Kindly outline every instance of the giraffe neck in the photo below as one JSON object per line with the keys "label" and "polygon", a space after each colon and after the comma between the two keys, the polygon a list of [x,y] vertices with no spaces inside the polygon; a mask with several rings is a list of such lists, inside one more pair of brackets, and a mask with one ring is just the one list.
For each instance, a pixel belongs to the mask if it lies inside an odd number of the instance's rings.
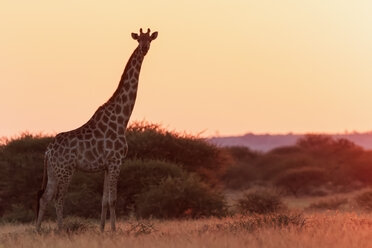
{"label": "giraffe neck", "polygon": [[124,118],[124,123],[126,127],[133,110],[137,94],[138,84],[140,71],[141,67],[144,57],[137,47],[132,54],[130,58],[127,63],[118,86],[112,97],[108,100],[108,105],[114,106],[116,115],[122,115]]}

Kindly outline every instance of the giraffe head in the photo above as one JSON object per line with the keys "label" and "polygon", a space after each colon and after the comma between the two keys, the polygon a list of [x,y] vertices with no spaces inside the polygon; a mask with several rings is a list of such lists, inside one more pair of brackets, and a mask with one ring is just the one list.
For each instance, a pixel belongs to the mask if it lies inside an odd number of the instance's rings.
{"label": "giraffe head", "polygon": [[150,35],[150,29],[147,29],[147,32],[145,33],[142,32],[142,27],[140,30],[140,34],[134,33],[131,34],[133,39],[137,40],[139,43],[139,50],[143,56],[145,56],[149,50],[151,41],[156,39],[158,34],[158,32],[155,32]]}

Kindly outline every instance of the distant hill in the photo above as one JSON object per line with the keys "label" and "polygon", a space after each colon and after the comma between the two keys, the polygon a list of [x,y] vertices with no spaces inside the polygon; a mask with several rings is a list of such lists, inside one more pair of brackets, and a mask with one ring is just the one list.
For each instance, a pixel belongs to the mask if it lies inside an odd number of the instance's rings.
{"label": "distant hill", "polygon": [[[240,136],[213,137],[209,139],[210,142],[219,146],[244,146],[248,147],[253,150],[261,151],[266,152],[275,148],[283,146],[290,146],[295,144],[298,139],[304,136],[304,134],[291,134],[293,133],[285,134],[255,134],[250,133]],[[372,150],[372,132],[365,133],[356,133],[334,134],[328,134],[336,139],[342,138],[347,139],[360,146],[368,150]]]}

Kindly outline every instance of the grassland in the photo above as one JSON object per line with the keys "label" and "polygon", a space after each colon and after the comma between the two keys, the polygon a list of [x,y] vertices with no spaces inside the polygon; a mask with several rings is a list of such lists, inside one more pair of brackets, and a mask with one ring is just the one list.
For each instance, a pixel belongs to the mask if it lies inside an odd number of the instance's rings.
{"label": "grassland", "polygon": [[136,221],[132,220],[120,221],[118,225],[119,229],[116,233],[106,232],[100,234],[97,224],[90,222],[83,223],[78,219],[68,219],[66,225],[71,228],[64,232],[58,233],[55,229],[55,223],[45,223],[42,233],[36,233],[32,224],[4,224],[0,226],[0,247],[115,247],[160,247],[164,248],[209,247],[221,248],[226,247],[271,247],[275,248],[286,247],[345,247],[349,248],[372,247],[372,215],[368,214],[342,213],[333,211],[320,213],[296,214],[257,216],[239,216],[220,218],[212,218],[193,220],[170,220],[164,221],[156,220]]}

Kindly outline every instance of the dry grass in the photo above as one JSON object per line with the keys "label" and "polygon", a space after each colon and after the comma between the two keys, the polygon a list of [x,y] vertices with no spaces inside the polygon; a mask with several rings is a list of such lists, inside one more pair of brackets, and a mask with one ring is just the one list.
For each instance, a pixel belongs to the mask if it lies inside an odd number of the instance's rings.
{"label": "dry grass", "polygon": [[333,214],[320,213],[302,216],[295,214],[288,215],[292,220],[279,215],[248,217],[238,216],[219,219],[215,218],[196,220],[170,221],[160,221],[156,220],[146,221],[132,221],[118,222],[119,229],[116,233],[106,232],[102,234],[98,230],[98,226],[91,228],[61,233],[55,232],[55,223],[47,223],[43,225],[43,231],[39,234],[35,232],[32,225],[4,224],[0,226],[0,247],[109,247],[154,247],[171,248],[186,247],[271,247],[275,248],[288,247],[343,247],[347,248],[360,247],[372,247],[371,239],[372,215],[358,215],[351,213],[344,213],[332,212]]}

